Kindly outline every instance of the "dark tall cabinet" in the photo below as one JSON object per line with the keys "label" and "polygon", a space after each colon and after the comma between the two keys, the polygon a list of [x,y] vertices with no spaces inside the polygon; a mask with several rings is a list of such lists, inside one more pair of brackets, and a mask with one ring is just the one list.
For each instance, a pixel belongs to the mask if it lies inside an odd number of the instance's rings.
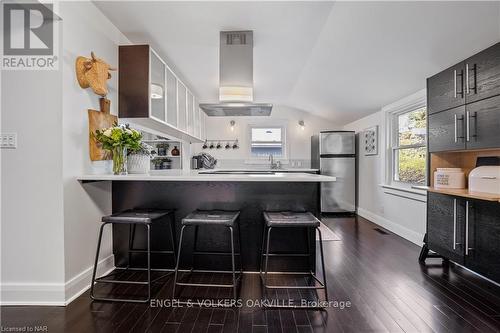
{"label": "dark tall cabinet", "polygon": [[427,79],[427,94],[429,121],[429,152],[435,152],[471,149],[477,149],[496,148],[500,147],[500,92],[500,42],[487,49]]}
{"label": "dark tall cabinet", "polygon": [[482,275],[496,281],[500,281],[500,203],[492,201],[474,200],[442,194],[429,192],[427,204],[427,245],[430,249],[455,262],[461,264]]}
{"label": "dark tall cabinet", "polygon": [[[427,79],[428,120],[428,150],[431,155],[440,157],[435,153],[454,151],[458,160],[470,154],[464,154],[467,150],[500,149],[500,42],[487,49]],[[441,191],[431,188],[427,197],[427,224],[426,243],[422,250],[420,261],[425,260],[430,249],[445,258],[462,265],[492,280],[500,282],[500,203],[497,199],[480,195],[470,199],[471,193],[455,192],[450,194],[436,193]],[[429,177],[432,177],[432,162],[430,162]],[[466,165],[469,169],[473,164],[467,161]]]}

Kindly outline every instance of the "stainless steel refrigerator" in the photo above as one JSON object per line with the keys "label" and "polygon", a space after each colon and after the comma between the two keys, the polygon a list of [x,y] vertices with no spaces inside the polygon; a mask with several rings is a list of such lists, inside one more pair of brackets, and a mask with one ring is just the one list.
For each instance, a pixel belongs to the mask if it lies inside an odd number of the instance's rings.
{"label": "stainless steel refrigerator", "polygon": [[321,183],[321,211],[324,213],[354,213],[356,210],[356,156],[355,135],[355,131],[323,131],[318,134],[311,137],[311,163],[312,167],[320,170],[320,174],[333,176],[337,177],[337,182]]}

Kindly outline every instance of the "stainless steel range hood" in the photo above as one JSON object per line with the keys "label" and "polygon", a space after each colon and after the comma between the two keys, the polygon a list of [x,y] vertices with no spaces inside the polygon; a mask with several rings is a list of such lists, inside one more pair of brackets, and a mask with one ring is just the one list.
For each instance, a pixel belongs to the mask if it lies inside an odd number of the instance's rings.
{"label": "stainless steel range hood", "polygon": [[209,116],[270,116],[273,104],[261,103],[253,103],[253,31],[222,31],[220,35],[219,74],[219,103],[211,104],[200,104],[200,108]]}

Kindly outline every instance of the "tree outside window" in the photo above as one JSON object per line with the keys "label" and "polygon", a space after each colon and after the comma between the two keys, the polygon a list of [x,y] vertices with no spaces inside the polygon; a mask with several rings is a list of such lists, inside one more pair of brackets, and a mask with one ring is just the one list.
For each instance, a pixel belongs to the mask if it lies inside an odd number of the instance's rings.
{"label": "tree outside window", "polygon": [[426,108],[423,107],[418,109],[407,112],[394,115],[393,126],[393,145],[392,149],[393,153],[393,180],[400,182],[415,184],[426,184],[426,158],[427,154],[426,143]]}

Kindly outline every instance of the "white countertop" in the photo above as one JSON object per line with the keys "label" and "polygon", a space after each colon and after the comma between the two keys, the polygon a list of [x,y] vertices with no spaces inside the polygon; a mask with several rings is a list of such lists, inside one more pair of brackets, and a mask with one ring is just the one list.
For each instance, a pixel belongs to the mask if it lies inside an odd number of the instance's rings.
{"label": "white countertop", "polygon": [[196,171],[166,170],[160,173],[152,174],[141,174],[117,175],[107,174],[83,175],[76,178],[80,181],[201,181],[232,182],[331,182],[336,181],[336,177],[321,175],[306,173],[295,172],[291,173],[277,171],[273,174],[200,174]]}
{"label": "white countertop", "polygon": [[273,169],[261,167],[253,168],[217,168],[217,167],[213,169],[204,169],[196,170],[200,172],[221,171],[262,171],[283,172],[319,172],[319,169],[305,168],[289,168]]}

